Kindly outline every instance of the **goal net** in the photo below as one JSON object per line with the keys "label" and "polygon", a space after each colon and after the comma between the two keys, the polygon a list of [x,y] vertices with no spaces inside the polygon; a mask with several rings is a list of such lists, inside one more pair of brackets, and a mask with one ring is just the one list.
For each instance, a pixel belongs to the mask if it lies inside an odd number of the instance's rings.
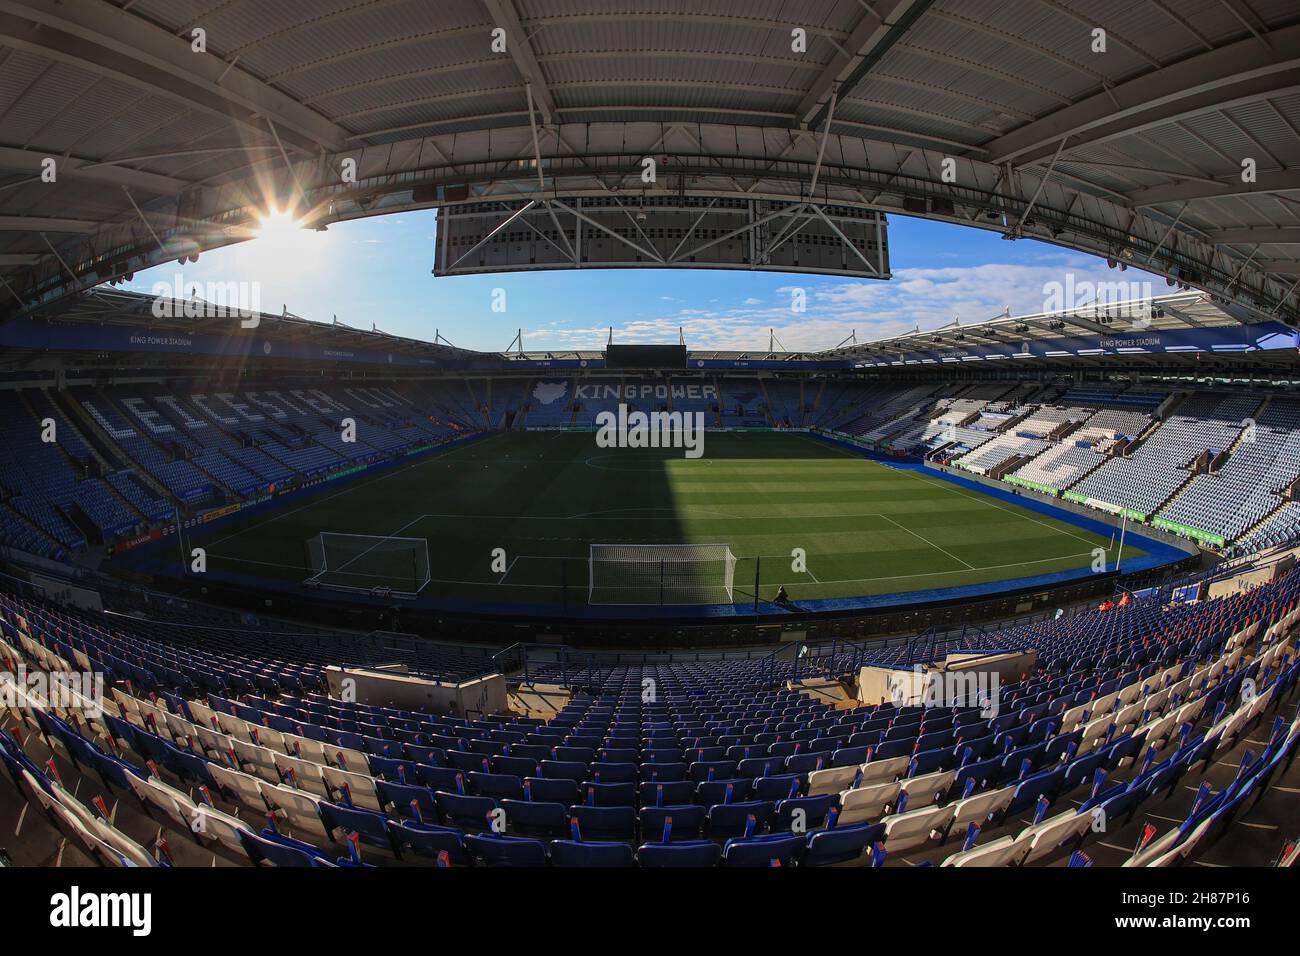
{"label": "goal net", "polygon": [[308,561],[312,573],[303,584],[311,587],[412,599],[431,581],[427,539],[326,532],[322,532],[307,541]]}
{"label": "goal net", "polygon": [[589,554],[589,602],[593,604],[662,605],[732,604],[736,559],[727,544],[634,545],[591,544]]}

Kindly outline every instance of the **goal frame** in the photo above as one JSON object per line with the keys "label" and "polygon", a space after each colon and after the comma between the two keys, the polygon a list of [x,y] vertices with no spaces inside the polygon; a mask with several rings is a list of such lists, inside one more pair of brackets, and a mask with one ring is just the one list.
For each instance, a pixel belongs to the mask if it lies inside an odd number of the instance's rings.
{"label": "goal frame", "polygon": [[[727,543],[691,544],[612,544],[590,543],[588,557],[589,584],[588,605],[653,606],[702,606],[714,604],[734,604],[734,577],[737,559]],[[610,564],[620,563],[632,566],[659,566],[658,578],[645,584],[635,583],[623,586],[624,591],[657,591],[657,600],[597,600],[597,590],[615,590],[615,586],[597,585],[596,575],[598,561]],[[721,575],[719,583],[703,586],[717,588],[717,599],[685,599],[683,595],[671,593],[672,584],[667,581],[664,573],[666,562],[697,565],[704,568],[711,563],[720,566]],[[603,549],[616,550],[628,553],[658,553],[659,557],[618,561],[597,555]],[[716,552],[714,556],[675,559],[663,557],[663,553],[675,550],[700,552],[710,550]]]}
{"label": "goal frame", "polygon": [[[385,598],[413,600],[432,582],[427,538],[322,531],[305,541],[310,574],[303,582],[305,587]],[[356,578],[375,577],[375,583],[350,583],[346,580],[331,580],[330,575],[346,576],[350,566],[388,544],[408,545],[414,558],[413,571],[409,579],[402,581],[395,579],[383,580],[384,575],[358,570],[349,573]],[[361,542],[369,541],[373,544],[336,567],[330,567],[328,538],[349,539]]]}

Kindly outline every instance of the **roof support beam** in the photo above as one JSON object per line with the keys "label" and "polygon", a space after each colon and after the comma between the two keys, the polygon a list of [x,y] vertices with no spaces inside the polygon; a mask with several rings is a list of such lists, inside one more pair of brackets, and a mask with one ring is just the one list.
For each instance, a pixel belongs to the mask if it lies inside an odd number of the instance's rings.
{"label": "roof support beam", "polygon": [[888,12],[879,17],[869,14],[860,21],[848,40],[849,48],[858,51],[854,58],[846,58],[843,52],[837,50],[831,62],[813,84],[799,105],[798,114],[809,128],[814,128],[820,124],[828,113],[829,102],[818,106],[832,86],[838,84],[845,96],[849,95],[893,46],[933,4],[936,0],[890,0]]}
{"label": "roof support beam", "polygon": [[1300,227],[1282,228],[1256,226],[1212,231],[1207,233],[1207,239],[1217,245],[1245,245],[1269,243],[1300,244]]}
{"label": "roof support beam", "polygon": [[0,215],[0,232],[36,232],[59,233],[89,233],[98,228],[100,224],[92,221],[57,218]]}
{"label": "roof support beam", "polygon": [[1300,191],[1300,170],[1279,170],[1259,173],[1259,181],[1255,183],[1243,183],[1239,175],[1212,183],[1196,181],[1149,187],[1128,193],[1127,198],[1137,207],[1254,195],[1263,195],[1291,191]]}
{"label": "roof support beam", "polygon": [[554,100],[516,11],[512,0],[481,0],[496,26],[505,31],[508,52],[526,83],[532,87],[532,94],[544,124],[551,124],[556,111]]}
{"label": "roof support beam", "polygon": [[0,0],[0,34],[6,45],[62,62],[98,75],[114,78],[262,135],[265,128],[257,117],[273,118],[293,147],[315,153],[321,146],[333,152],[345,149],[348,132],[319,114],[214,55],[193,53],[188,37],[177,37],[137,16],[125,16],[120,8],[101,0],[80,0],[75,4],[59,4],[44,0]]}
{"label": "roof support beam", "polygon": [[1254,264],[1256,268],[1263,272],[1290,275],[1300,275],[1300,260],[1256,260]]}
{"label": "roof support beam", "polygon": [[[191,185],[184,180],[134,169],[124,166],[67,156],[55,156],[59,176],[133,188],[152,193],[171,195],[178,194]],[[47,152],[0,146],[0,169],[30,173],[34,179],[40,176],[42,162],[51,155]]]}
{"label": "roof support beam", "polygon": [[1180,117],[1225,105],[1228,101],[1249,101],[1300,84],[1300,24],[1267,33],[1272,52],[1265,52],[1254,38],[1242,40],[1147,73],[1025,125],[987,144],[991,162],[1014,162],[1019,166],[1050,158],[1054,145],[1064,136],[1072,136],[1073,150],[1171,122]]}

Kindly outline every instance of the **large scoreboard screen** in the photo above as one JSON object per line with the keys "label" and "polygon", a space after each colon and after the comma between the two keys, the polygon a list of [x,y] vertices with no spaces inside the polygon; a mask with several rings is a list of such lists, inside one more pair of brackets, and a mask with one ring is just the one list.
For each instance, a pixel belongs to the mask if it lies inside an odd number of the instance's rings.
{"label": "large scoreboard screen", "polygon": [[605,354],[607,368],[636,369],[687,369],[687,349],[685,345],[619,345],[611,344],[606,347]]}
{"label": "large scoreboard screen", "polygon": [[698,268],[811,273],[884,280],[890,279],[886,213],[863,207],[823,205],[814,210],[795,202],[731,197],[614,195],[610,196],[559,197],[546,204],[517,199],[452,204],[439,208],[434,273],[439,276],[548,270],[614,268]]}

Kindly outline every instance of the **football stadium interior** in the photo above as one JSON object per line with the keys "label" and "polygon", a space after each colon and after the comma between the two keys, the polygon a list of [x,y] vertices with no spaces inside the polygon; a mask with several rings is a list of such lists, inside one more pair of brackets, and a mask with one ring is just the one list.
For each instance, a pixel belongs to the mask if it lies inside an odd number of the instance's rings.
{"label": "football stadium interior", "polygon": [[[0,864],[21,867],[524,867],[1199,868],[1292,866],[1300,837],[1300,653],[1300,5],[1286,0],[4,0],[0,10]],[[1092,293],[980,321],[852,334],[814,349],[785,349],[775,332],[748,348],[626,333],[622,315],[584,315],[592,347],[557,346],[484,309],[506,351],[451,345],[449,317],[410,334],[249,302],[240,284],[159,294],[148,283],[255,241],[260,221],[286,208],[305,230],[336,230],[389,214],[427,215],[426,288],[564,272],[578,313],[587,270],[770,272],[888,289],[910,267],[899,224],[914,219],[1086,256],[1122,289],[1139,273],[1159,286],[1136,295]],[[327,280],[367,289],[362,266]]]}

